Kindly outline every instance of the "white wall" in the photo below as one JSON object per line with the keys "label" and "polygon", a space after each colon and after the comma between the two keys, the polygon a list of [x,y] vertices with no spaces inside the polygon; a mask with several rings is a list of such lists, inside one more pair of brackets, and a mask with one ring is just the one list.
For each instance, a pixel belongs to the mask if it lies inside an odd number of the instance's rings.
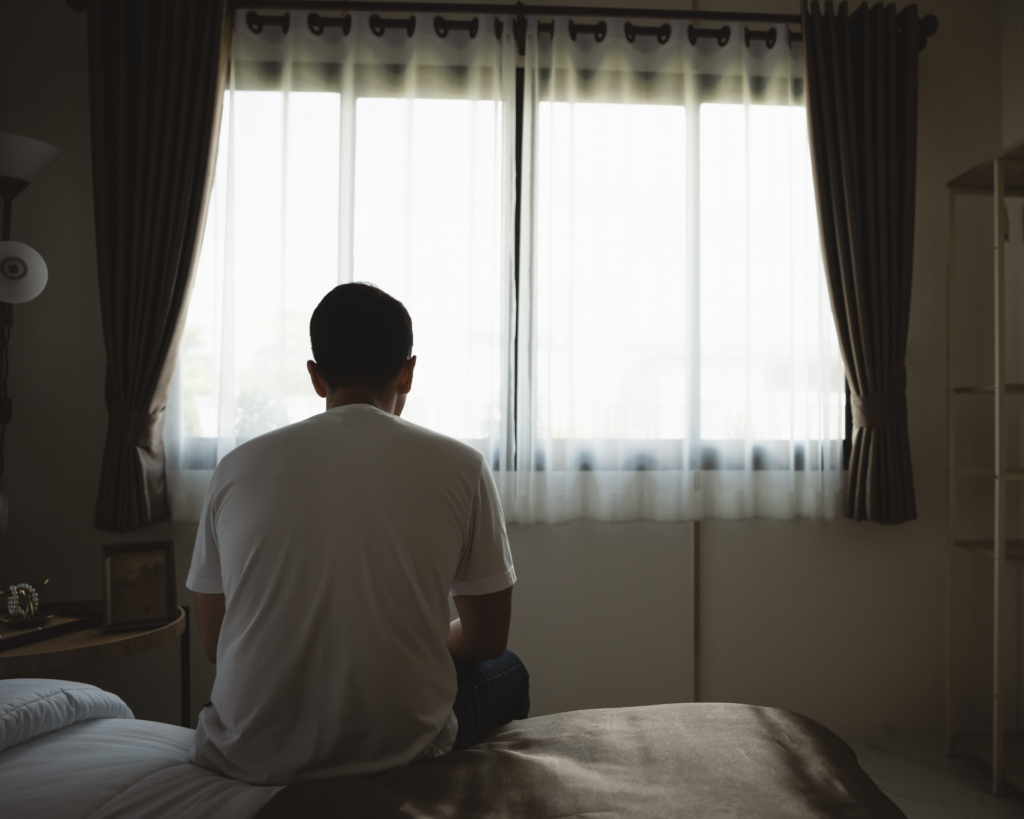
{"label": "white wall", "polygon": [[[775,705],[806,713],[847,736],[936,730],[941,722],[945,513],[945,181],[999,148],[1003,138],[1000,1],[920,0],[920,13],[937,13],[942,27],[921,56],[917,240],[908,363],[908,399],[919,521],[895,528],[850,523],[710,522],[703,524],[703,698]],[[85,18],[69,11],[62,0],[6,0],[0,6],[0,129],[36,137],[62,147],[63,155],[15,203],[13,236],[38,248],[50,264],[51,284],[39,299],[17,310],[11,358],[14,417],[7,438],[7,471],[1,482],[12,503],[9,549],[0,567],[3,583],[53,576],[51,599],[99,596],[99,546],[102,542],[174,536],[181,580],[187,569],[195,529],[165,525],[119,539],[96,531],[91,524],[105,428],[102,345],[92,220]],[[532,669],[534,714],[577,708],[689,700],[691,693],[691,525],[635,524],[514,527],[510,531],[518,571],[512,644]],[[143,717],[174,721],[177,711],[177,648],[171,645],[150,654],[79,670],[75,676],[115,690]],[[986,712],[987,562],[966,553],[956,560],[964,617],[959,640],[965,650],[963,715],[982,721]],[[964,216],[962,264],[990,271],[989,231],[983,210]],[[193,707],[206,701],[213,670],[194,648]],[[722,0],[711,7],[797,12],[798,3]],[[979,533],[988,524],[989,499],[978,495],[966,501]],[[1015,651],[1016,690],[1020,691],[1020,650]],[[985,348],[980,339],[973,352],[982,360]]]}

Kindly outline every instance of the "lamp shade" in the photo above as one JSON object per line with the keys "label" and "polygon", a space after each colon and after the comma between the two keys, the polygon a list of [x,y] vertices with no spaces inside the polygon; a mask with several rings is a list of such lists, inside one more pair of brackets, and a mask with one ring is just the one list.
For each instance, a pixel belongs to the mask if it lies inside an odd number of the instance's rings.
{"label": "lamp shade", "polygon": [[30,183],[34,177],[48,166],[60,153],[59,149],[47,143],[27,137],[0,132],[0,177],[8,177]]}
{"label": "lamp shade", "polygon": [[13,304],[18,304],[30,301],[38,296],[46,286],[48,279],[48,271],[42,256],[28,245],[13,241],[0,242],[0,301]]}

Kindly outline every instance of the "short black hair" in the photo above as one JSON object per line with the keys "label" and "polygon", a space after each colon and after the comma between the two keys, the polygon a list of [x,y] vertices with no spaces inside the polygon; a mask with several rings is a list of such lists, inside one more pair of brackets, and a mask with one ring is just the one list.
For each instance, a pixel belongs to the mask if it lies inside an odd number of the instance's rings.
{"label": "short black hair", "polygon": [[413,337],[411,317],[402,303],[372,284],[356,282],[337,286],[324,297],[314,311],[310,321],[310,337],[313,356],[323,379],[331,389],[347,386],[383,387],[395,378],[412,353]]}

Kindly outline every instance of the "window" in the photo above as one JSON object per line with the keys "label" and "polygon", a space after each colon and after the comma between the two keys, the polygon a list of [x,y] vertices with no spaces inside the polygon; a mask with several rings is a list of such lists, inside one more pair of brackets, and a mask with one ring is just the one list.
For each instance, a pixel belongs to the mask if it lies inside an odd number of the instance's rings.
{"label": "window", "polygon": [[541,102],[539,109],[538,254],[538,298],[537,436],[548,439],[649,440],[686,438],[688,412],[684,378],[689,348],[686,303],[686,114],[683,106]]}
{"label": "window", "polygon": [[482,447],[495,435],[500,403],[500,332],[501,166],[495,143],[501,133],[501,108],[496,101],[360,99],[356,106],[354,280],[371,281],[404,303],[414,318],[414,338],[417,357],[416,394],[405,414],[409,420]]}
{"label": "window", "polygon": [[842,442],[845,432],[842,369],[820,260],[798,52],[732,37],[730,46],[625,37],[618,20],[600,44],[556,18],[550,33],[529,24],[524,65],[517,70],[511,19],[482,17],[479,38],[462,31],[371,34],[366,15],[353,14],[352,35],[255,35],[237,25],[214,195],[167,424],[173,507],[179,520],[195,516],[210,469],[238,442],[323,410],[305,375],[309,314],[323,295],[341,281],[371,281],[405,302],[413,317],[418,374],[404,417],[477,446],[493,466],[509,520],[532,521],[834,516],[840,507]]}
{"label": "window", "polygon": [[707,104],[701,105],[700,201],[701,385],[700,412],[702,441],[715,441],[728,461],[729,441],[759,441],[763,465],[785,464],[792,457],[797,467],[809,468],[807,442],[843,439],[843,374],[830,312],[822,307],[826,296],[820,255],[804,109],[775,105]]}

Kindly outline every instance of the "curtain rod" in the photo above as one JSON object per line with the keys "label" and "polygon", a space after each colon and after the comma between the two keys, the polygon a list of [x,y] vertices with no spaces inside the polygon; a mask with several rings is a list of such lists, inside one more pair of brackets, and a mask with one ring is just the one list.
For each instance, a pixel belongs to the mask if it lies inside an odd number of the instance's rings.
{"label": "curtain rod", "polygon": [[[801,25],[801,15],[795,15],[749,12],[729,12],[563,6],[527,5],[521,2],[510,4],[423,2],[390,0],[228,0],[229,10],[269,10],[373,12],[407,12],[473,14],[504,14],[517,16],[586,17],[652,18],[666,20],[679,20],[763,23],[790,25]],[[920,19],[921,50],[925,47],[928,38],[934,35],[939,27],[938,18],[931,13]],[[75,12],[85,11],[89,0],[66,0],[68,6]]]}
{"label": "curtain rod", "polygon": [[[752,12],[728,12],[562,6],[527,5],[523,3],[505,4],[400,1],[396,0],[289,0],[229,0],[229,10],[273,10],[378,12],[421,11],[425,13],[502,14],[521,16],[584,17],[656,18],[666,20],[708,20],[722,22],[777,23],[784,25],[801,25],[801,16]],[[940,23],[935,15],[929,14],[921,19],[922,49],[928,38],[937,32]],[[85,11],[89,0],[66,0],[68,6],[75,12]]]}
{"label": "curtain rod", "polygon": [[563,17],[567,16],[586,17],[656,18],[666,20],[708,20],[722,22],[774,23],[786,25],[800,25],[801,15],[743,12],[692,11],[663,9],[635,9],[602,7],[526,5],[522,3],[505,4],[437,2],[422,2],[394,0],[229,0],[230,10],[289,10],[319,12],[325,11],[374,12],[410,12],[468,14],[495,14]]}

